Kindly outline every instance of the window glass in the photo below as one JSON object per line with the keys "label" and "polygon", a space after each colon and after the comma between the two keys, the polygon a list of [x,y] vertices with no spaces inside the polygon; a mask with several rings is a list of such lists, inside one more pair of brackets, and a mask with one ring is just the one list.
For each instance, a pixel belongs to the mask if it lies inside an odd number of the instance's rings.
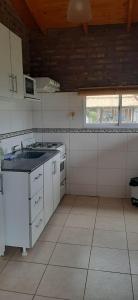
{"label": "window glass", "polygon": [[87,96],[86,99],[86,124],[116,124],[118,123],[119,103],[119,95],[106,95],[102,96]]}
{"label": "window glass", "polygon": [[122,105],[121,122],[124,123],[138,123],[138,95],[122,95]]}

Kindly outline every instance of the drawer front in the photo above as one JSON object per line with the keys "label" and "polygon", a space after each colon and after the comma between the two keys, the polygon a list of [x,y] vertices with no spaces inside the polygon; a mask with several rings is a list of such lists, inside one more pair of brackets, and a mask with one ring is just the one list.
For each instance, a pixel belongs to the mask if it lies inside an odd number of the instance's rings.
{"label": "drawer front", "polygon": [[32,198],[43,186],[43,166],[40,167],[30,174],[30,198]]}
{"label": "drawer front", "polygon": [[30,204],[30,223],[32,223],[36,216],[40,213],[43,208],[43,189],[41,189],[37,194],[36,193],[32,199],[31,197]]}
{"label": "drawer front", "polygon": [[32,225],[30,225],[31,242],[31,246],[32,248],[38,239],[44,228],[44,218],[43,209],[39,214],[34,221]]}

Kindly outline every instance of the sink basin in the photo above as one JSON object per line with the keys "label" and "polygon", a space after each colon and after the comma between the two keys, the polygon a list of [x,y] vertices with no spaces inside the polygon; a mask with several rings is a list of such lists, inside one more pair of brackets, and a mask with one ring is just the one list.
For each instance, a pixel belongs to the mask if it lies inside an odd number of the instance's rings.
{"label": "sink basin", "polygon": [[43,154],[44,156],[45,152],[36,152],[27,151],[23,152],[17,153],[15,155],[15,159],[35,159],[40,158]]}

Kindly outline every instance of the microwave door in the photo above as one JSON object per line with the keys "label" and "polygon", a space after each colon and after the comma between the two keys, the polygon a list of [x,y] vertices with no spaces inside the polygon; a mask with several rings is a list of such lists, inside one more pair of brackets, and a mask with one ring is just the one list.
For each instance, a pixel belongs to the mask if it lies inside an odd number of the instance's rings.
{"label": "microwave door", "polygon": [[34,81],[28,78],[25,78],[25,82],[26,94],[28,96],[34,96],[35,91],[34,90]]}

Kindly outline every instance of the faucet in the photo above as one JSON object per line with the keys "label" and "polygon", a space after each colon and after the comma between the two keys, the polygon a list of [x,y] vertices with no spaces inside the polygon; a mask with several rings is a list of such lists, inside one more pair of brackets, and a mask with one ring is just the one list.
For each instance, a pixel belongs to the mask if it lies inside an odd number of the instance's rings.
{"label": "faucet", "polygon": [[21,140],[21,151],[23,152],[24,147],[23,146],[23,142]]}
{"label": "faucet", "polygon": [[16,148],[20,146],[18,145],[16,145],[12,147],[11,148],[12,153],[15,153],[16,152]]}

